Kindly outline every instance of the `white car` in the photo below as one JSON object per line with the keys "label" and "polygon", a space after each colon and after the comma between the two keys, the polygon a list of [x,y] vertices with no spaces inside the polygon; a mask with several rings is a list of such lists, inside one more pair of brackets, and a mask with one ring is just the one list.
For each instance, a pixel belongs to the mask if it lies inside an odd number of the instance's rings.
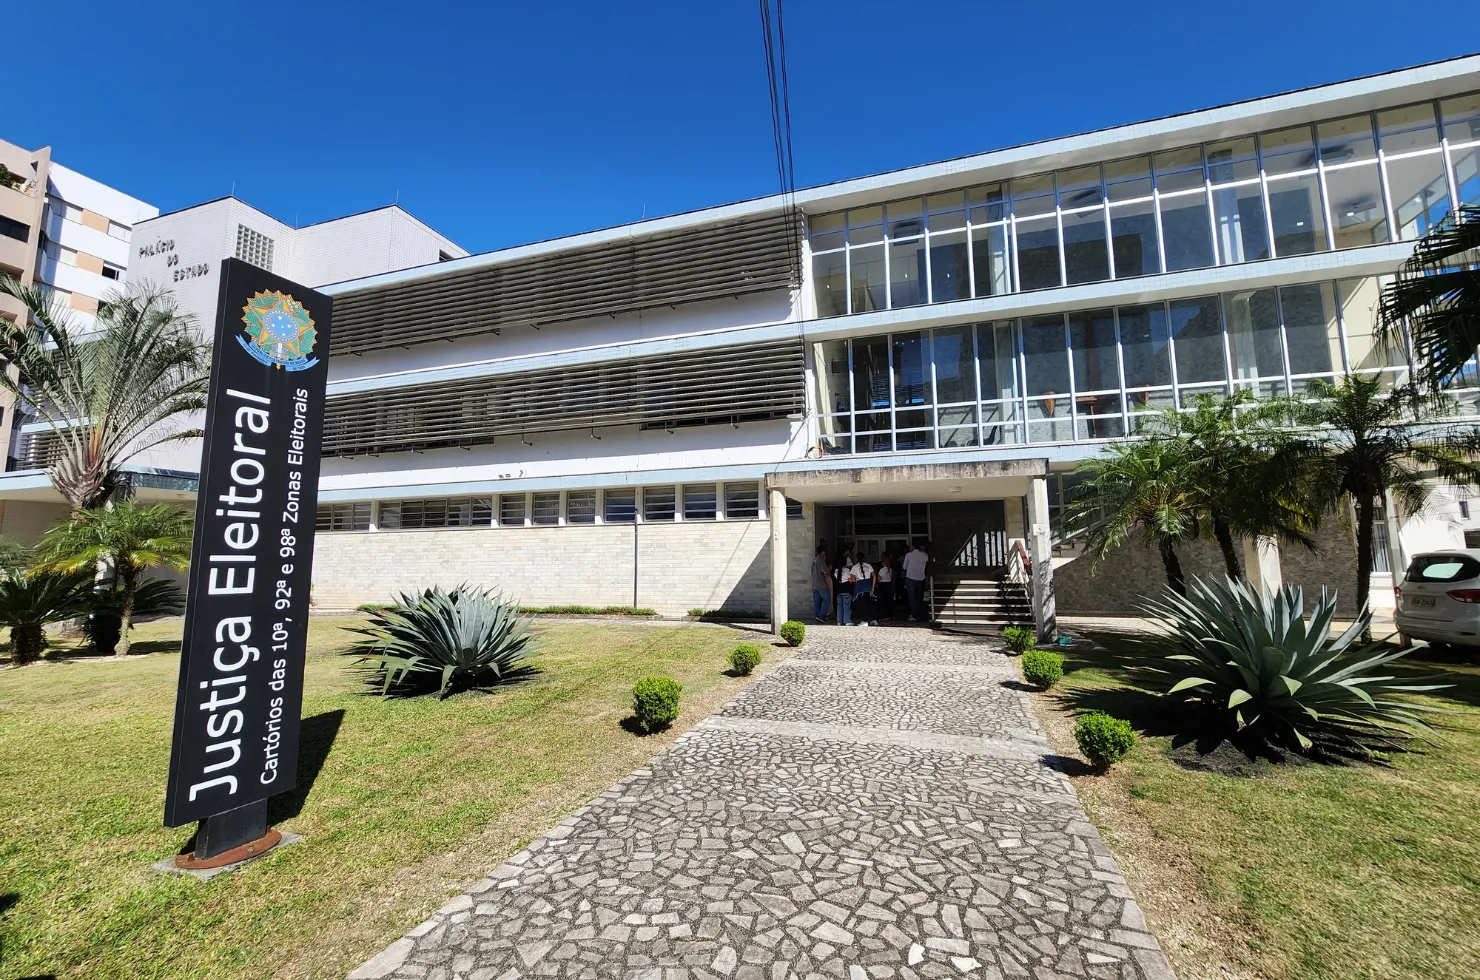
{"label": "white car", "polygon": [[1480,648],[1480,549],[1456,549],[1451,551],[1425,553],[1414,556],[1401,582],[1395,619],[1396,626],[1404,636],[1436,643]]}

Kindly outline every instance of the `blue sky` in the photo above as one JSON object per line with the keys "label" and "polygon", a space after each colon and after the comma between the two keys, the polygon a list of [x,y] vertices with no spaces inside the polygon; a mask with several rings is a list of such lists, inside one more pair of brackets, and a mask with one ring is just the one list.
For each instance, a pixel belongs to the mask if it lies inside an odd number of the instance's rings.
{"label": "blue sky", "polygon": [[[29,147],[52,144],[56,160],[169,211],[231,192],[286,222],[303,224],[398,201],[474,252],[771,193],[777,188],[757,4],[744,0],[438,3],[324,2],[85,3],[55,0],[36,8],[40,30],[6,65],[12,99],[0,137]],[[1433,30],[1445,18],[1403,17],[1404,5],[1356,0],[1205,5],[1185,2],[1012,4],[791,0],[785,7],[797,182],[806,186],[1472,53],[1480,35]]]}

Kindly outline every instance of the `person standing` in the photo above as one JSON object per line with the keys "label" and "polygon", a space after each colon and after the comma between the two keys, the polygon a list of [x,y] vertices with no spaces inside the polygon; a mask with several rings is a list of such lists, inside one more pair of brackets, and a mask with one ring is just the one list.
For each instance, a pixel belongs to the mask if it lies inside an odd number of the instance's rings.
{"label": "person standing", "polygon": [[877,581],[876,569],[861,556],[850,569],[850,577],[854,580],[852,610],[856,612],[864,626],[877,625],[874,602],[874,598]]}
{"label": "person standing", "polygon": [[[855,579],[854,568],[853,564],[841,564],[838,572],[839,576],[835,593],[835,601],[837,612],[836,624],[840,626],[852,626],[852,614],[853,592]],[[845,551],[845,561],[852,555]]]}
{"label": "person standing", "polygon": [[905,587],[911,617],[919,621],[927,617],[922,617],[923,599],[926,573],[929,557],[925,550],[912,542],[910,551],[903,560],[903,570],[905,574]]}
{"label": "person standing", "polygon": [[811,568],[811,584],[814,600],[814,620],[819,623],[825,621],[831,613],[833,604],[833,584],[832,568],[828,562],[825,546],[819,544]]}
{"label": "person standing", "polygon": [[892,619],[894,610],[895,570],[892,557],[888,551],[884,551],[880,558],[880,564],[876,571],[876,581],[875,598],[879,605],[880,619]]}

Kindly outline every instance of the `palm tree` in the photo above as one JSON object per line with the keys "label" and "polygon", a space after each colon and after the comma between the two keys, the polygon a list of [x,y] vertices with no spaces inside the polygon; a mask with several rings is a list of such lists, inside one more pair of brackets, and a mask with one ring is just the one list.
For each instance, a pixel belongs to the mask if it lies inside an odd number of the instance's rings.
{"label": "palm tree", "polygon": [[1194,497],[1221,552],[1228,577],[1238,581],[1243,575],[1241,559],[1234,536],[1275,537],[1285,542],[1314,546],[1310,533],[1317,517],[1304,506],[1302,496],[1292,491],[1295,475],[1285,466],[1291,407],[1282,400],[1258,400],[1250,389],[1241,389],[1230,397],[1199,395],[1188,412],[1168,407],[1143,418],[1142,431],[1152,437],[1176,442],[1187,464],[1187,490]]}
{"label": "palm tree", "polygon": [[1458,379],[1480,344],[1480,242],[1480,207],[1458,207],[1416,243],[1412,256],[1404,262],[1394,282],[1384,289],[1379,308],[1379,326],[1383,342],[1401,347],[1402,325],[1406,319],[1410,325],[1417,373],[1433,389]]}
{"label": "palm tree", "polygon": [[1329,512],[1351,501],[1355,508],[1357,545],[1356,592],[1358,610],[1366,608],[1373,565],[1372,534],[1377,509],[1389,494],[1411,512],[1423,508],[1435,478],[1460,486],[1480,482],[1480,428],[1445,421],[1459,411],[1451,398],[1410,385],[1385,394],[1381,378],[1353,375],[1334,383],[1316,381],[1311,392],[1316,400],[1299,407],[1298,421],[1314,430],[1303,446],[1308,484],[1315,505]]}
{"label": "palm tree", "polygon": [[18,367],[19,379],[0,371],[0,386],[14,394],[51,427],[61,445],[60,456],[47,471],[51,481],[76,512],[103,505],[121,484],[119,469],[131,457],[158,444],[201,435],[184,421],[189,414],[204,409],[209,378],[209,350],[193,336],[193,317],[182,313],[169,291],[134,287],[109,297],[98,313],[99,331],[84,336],[66,308],[46,290],[0,276],[0,292],[21,300],[29,314],[27,324],[0,322],[0,358]]}
{"label": "palm tree", "polygon": [[1086,551],[1096,563],[1136,535],[1156,549],[1162,561],[1169,587],[1185,596],[1186,584],[1175,546],[1198,535],[1200,527],[1198,499],[1192,489],[1193,469],[1180,444],[1167,439],[1148,439],[1109,445],[1104,455],[1083,462],[1077,471],[1088,478],[1079,486],[1066,516],[1071,533],[1084,533]]}
{"label": "palm tree", "polygon": [[37,568],[46,570],[69,571],[92,569],[100,566],[111,567],[118,580],[122,597],[120,634],[116,654],[123,657],[130,651],[129,632],[141,575],[151,567],[168,567],[183,571],[189,564],[193,518],[186,510],[167,504],[144,505],[133,501],[116,501],[111,507],[83,511],[44,533],[37,547]]}
{"label": "palm tree", "polygon": [[46,647],[45,625],[70,619],[84,612],[87,606],[87,587],[92,575],[85,573],[60,573],[36,571],[31,573],[11,572],[0,577],[0,625],[10,629],[13,664],[22,665],[36,659]]}

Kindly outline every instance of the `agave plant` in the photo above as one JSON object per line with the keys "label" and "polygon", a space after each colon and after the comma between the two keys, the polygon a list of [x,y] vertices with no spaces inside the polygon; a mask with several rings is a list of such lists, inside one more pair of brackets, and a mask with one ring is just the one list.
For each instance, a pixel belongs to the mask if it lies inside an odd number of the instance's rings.
{"label": "agave plant", "polygon": [[436,586],[420,594],[400,594],[393,605],[370,612],[370,625],[352,630],[366,638],[359,640],[345,653],[375,671],[372,681],[385,696],[395,691],[411,694],[436,685],[442,699],[458,690],[509,681],[531,672],[527,660],[532,651],[531,617],[519,615],[517,605],[493,590],[479,589],[465,584],[448,591]]}
{"label": "agave plant", "polygon": [[1301,588],[1289,586],[1267,591],[1230,579],[1214,585],[1193,578],[1185,597],[1167,588],[1158,599],[1145,601],[1140,608],[1162,622],[1167,634],[1140,640],[1135,664],[1151,674],[1168,695],[1227,716],[1240,731],[1248,730],[1272,742],[1300,747],[1363,752],[1397,747],[1408,737],[1431,734],[1415,713],[1442,710],[1386,697],[1391,694],[1433,691],[1450,685],[1405,681],[1377,669],[1412,652],[1357,642],[1372,622],[1367,609],[1339,636],[1333,629],[1337,595],[1323,589],[1307,620]]}
{"label": "agave plant", "polygon": [[90,573],[68,573],[37,572],[27,574],[13,573],[0,577],[0,625],[10,627],[13,662],[19,665],[35,660],[46,647],[44,626],[49,623],[64,621],[80,614],[87,608],[87,596],[91,578]]}

